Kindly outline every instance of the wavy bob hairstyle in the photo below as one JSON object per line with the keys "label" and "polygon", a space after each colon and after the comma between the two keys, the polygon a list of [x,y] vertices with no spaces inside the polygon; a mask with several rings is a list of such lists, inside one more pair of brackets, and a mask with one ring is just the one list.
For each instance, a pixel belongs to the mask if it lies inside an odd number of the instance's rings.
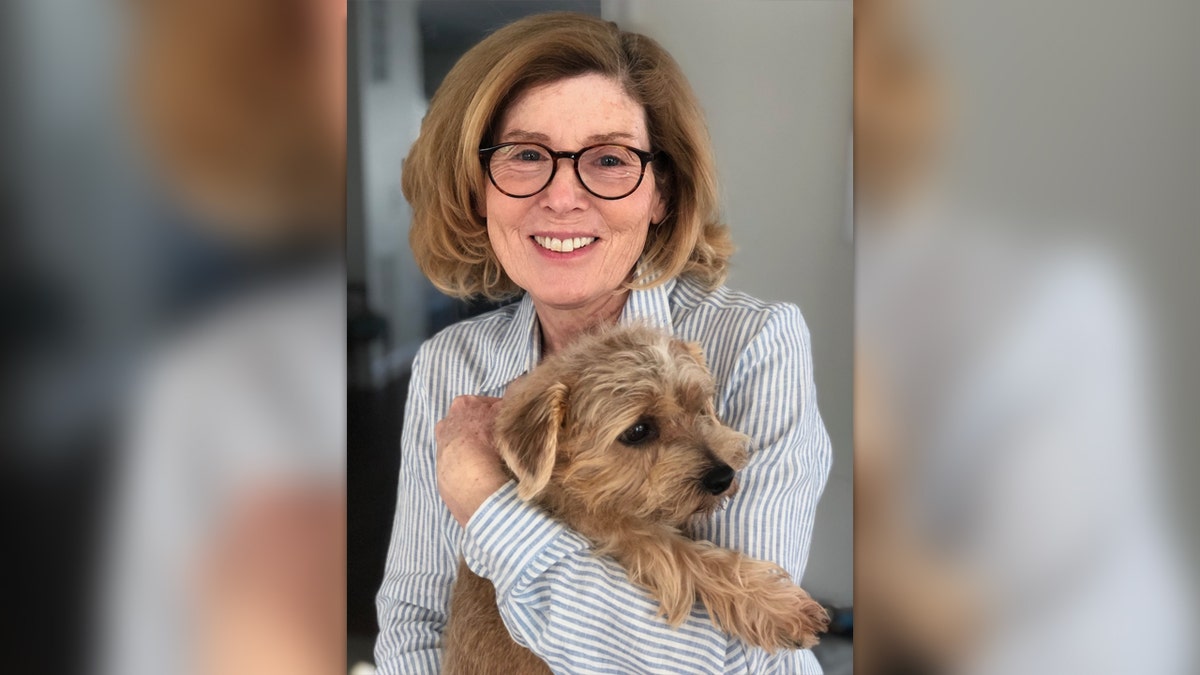
{"label": "wavy bob hairstyle", "polygon": [[627,94],[644,107],[652,150],[666,154],[649,167],[668,208],[662,222],[651,225],[637,271],[624,286],[628,288],[646,288],[683,274],[712,290],[724,281],[732,248],[727,229],[719,220],[714,160],[702,111],[678,64],[659,44],[643,35],[621,31],[615,24],[581,14],[551,13],[523,18],[498,30],[467,52],[448,74],[432,100],[419,135],[403,165],[402,189],[414,212],[409,241],[420,268],[439,290],[458,298],[481,297],[499,301],[522,292],[502,268],[491,247],[484,218],[480,214],[486,178],[477,150],[492,143],[497,124],[506,108],[529,88],[580,75],[598,73],[620,82]]}

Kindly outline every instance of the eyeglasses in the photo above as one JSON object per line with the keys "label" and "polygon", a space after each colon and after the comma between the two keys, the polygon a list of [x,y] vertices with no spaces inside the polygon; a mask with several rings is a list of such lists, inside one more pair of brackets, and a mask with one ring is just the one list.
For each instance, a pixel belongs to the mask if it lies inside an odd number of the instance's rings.
{"label": "eyeglasses", "polygon": [[554,178],[560,158],[573,160],[575,174],[585,189],[591,194],[601,199],[616,200],[629,196],[640,186],[648,163],[658,158],[661,153],[645,151],[623,145],[605,144],[586,147],[576,152],[559,152],[537,143],[510,142],[479,150],[481,160],[493,185],[505,195],[516,198],[528,198],[544,190]]}

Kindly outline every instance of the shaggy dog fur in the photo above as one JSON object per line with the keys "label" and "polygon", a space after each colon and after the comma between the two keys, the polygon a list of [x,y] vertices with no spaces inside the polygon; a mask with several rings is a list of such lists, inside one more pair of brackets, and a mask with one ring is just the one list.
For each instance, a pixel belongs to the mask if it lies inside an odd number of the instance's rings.
{"label": "shaggy dog fur", "polygon": [[[688,617],[697,599],[707,608],[715,625],[751,645],[773,650],[812,647],[828,623],[826,612],[777,565],[688,537],[688,523],[710,514],[738,489],[733,473],[748,463],[748,437],[723,425],[714,414],[714,385],[699,348],[646,327],[624,327],[600,332],[549,358],[525,378],[513,384],[501,404],[494,433],[501,456],[518,482],[518,493],[593,542],[597,555],[610,555],[624,566],[631,581],[647,589],[660,602],[660,613],[676,628]],[[542,661],[512,640],[498,612],[493,584],[473,573],[461,559],[445,637],[444,674],[550,673]]]}

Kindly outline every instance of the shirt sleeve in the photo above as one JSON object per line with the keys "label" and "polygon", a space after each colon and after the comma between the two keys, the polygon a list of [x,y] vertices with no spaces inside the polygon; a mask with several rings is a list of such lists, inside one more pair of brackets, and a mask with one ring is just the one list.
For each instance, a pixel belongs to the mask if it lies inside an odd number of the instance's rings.
{"label": "shirt sleeve", "polygon": [[[810,650],[769,653],[750,647],[715,628],[700,602],[680,628],[673,628],[657,614],[658,604],[645,590],[629,581],[624,569],[613,558],[593,555],[589,541],[518,497],[511,482],[487,500],[467,524],[462,551],[471,569],[494,582],[500,614],[514,639],[546,661],[556,673],[601,672],[678,673],[821,673],[820,667]],[[721,402],[724,421],[754,438],[755,452],[740,477],[742,488],[725,509],[712,517],[701,536],[752,556],[777,562],[799,581],[807,558],[816,505],[830,470],[830,441],[817,411],[807,330],[795,306],[778,306],[736,362]]]}
{"label": "shirt sleeve", "polygon": [[425,371],[420,353],[414,363],[401,438],[401,466],[396,510],[383,581],[376,599],[380,630],[375,647],[375,659],[379,675],[437,674],[441,671],[442,641],[458,559],[454,534],[459,529],[437,492],[435,471],[436,449],[433,413],[429,404]]}

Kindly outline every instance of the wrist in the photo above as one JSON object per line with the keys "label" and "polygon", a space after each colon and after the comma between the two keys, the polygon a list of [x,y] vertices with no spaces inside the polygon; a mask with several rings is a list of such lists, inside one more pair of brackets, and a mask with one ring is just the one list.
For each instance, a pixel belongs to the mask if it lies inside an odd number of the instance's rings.
{"label": "wrist", "polygon": [[498,601],[502,601],[516,588],[523,587],[541,576],[546,570],[566,556],[588,548],[590,543],[536,506],[520,499],[515,481],[509,481],[486,500],[466,526],[462,542],[462,555],[472,571],[494,583]]}
{"label": "wrist", "polygon": [[456,521],[464,528],[486,500],[504,486],[507,480],[504,476],[477,475],[454,486],[443,486],[441,491],[443,499]]}

